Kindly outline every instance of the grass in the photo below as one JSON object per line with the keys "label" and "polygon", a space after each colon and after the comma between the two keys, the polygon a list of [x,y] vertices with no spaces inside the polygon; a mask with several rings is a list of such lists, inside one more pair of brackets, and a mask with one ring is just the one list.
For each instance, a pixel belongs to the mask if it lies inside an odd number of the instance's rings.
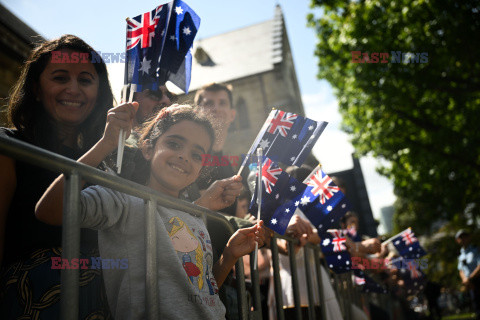
{"label": "grass", "polygon": [[466,314],[451,315],[442,317],[442,320],[457,320],[472,319],[476,319],[474,313],[464,313]]}

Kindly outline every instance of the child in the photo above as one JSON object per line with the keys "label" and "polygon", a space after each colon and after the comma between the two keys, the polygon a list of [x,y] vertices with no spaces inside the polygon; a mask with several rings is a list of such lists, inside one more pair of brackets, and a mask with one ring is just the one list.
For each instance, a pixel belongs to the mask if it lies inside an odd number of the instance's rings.
{"label": "child", "polygon": [[[217,319],[225,317],[225,309],[218,296],[218,290],[238,258],[252,251],[256,240],[261,247],[266,239],[261,223],[250,228],[238,230],[229,240],[218,262],[212,266],[212,247],[208,233],[202,219],[184,212],[157,206],[158,213],[155,218],[158,274],[159,298],[158,303],[162,319]],[[108,300],[115,319],[141,319],[145,318],[145,209],[145,200],[99,186],[93,186],[81,192],[80,226],[99,230],[99,246],[102,259],[128,259],[128,269],[103,270]],[[214,141],[214,132],[209,121],[197,115],[191,107],[174,105],[160,111],[156,118],[145,124],[139,143],[145,164],[135,163],[138,181],[162,193],[178,198],[179,192],[197,179],[202,167],[202,155],[210,151]],[[121,105],[109,113],[104,137],[78,161],[94,166],[115,149],[120,128],[129,132],[138,103]],[[62,224],[63,176],[60,176],[49,188],[37,204],[36,215],[38,219],[51,224]],[[229,204],[240,192],[223,184],[220,192],[211,192],[209,200],[214,208],[219,203]]]}

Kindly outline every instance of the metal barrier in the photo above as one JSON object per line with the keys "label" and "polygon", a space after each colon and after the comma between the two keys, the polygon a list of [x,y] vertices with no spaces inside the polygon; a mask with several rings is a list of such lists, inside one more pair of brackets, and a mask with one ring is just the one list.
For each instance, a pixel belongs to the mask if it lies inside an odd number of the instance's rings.
{"label": "metal barrier", "polygon": [[[163,206],[202,216],[221,223],[230,234],[235,233],[232,226],[223,215],[167,195],[161,194],[149,188],[106,173],[97,169],[15,139],[0,137],[0,154],[40,167],[64,174],[66,178],[65,187],[62,236],[63,258],[68,259],[77,258],[80,254],[80,231],[78,219],[80,192],[80,181],[84,180],[90,183],[104,186],[136,197],[143,198],[146,202],[146,253],[146,309],[148,319],[160,319],[159,310],[156,302],[158,297],[156,253],[153,249],[156,237],[156,232],[153,221],[157,204]],[[322,285],[321,268],[322,260],[320,247],[308,243],[305,247],[305,261],[309,307],[309,319],[326,319]],[[241,257],[236,264],[236,279],[239,315],[241,320],[252,319],[261,319],[260,288],[258,270],[251,272],[253,299],[253,311],[248,309],[243,262]],[[61,269],[61,319],[74,319],[78,318],[79,302],[79,269]],[[277,316],[280,320],[285,319],[283,307],[277,239],[288,240],[289,252],[294,252],[294,247],[298,240],[290,237],[275,234],[272,238],[271,245]],[[350,272],[346,275],[334,276],[337,298],[340,303],[344,319],[351,320],[350,307],[351,303],[360,301],[357,290],[352,290]],[[296,319],[302,319],[297,271],[295,255],[290,255],[291,270]],[[310,254],[314,254],[317,288],[313,287],[313,275],[308,258]],[[313,290],[318,290],[320,305],[321,315],[316,315]],[[253,266],[253,252],[250,257]]]}

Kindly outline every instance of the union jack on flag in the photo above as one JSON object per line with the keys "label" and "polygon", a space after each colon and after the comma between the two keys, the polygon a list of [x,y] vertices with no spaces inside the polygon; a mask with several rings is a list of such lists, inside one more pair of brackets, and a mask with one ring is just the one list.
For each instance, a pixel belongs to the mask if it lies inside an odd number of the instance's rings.
{"label": "union jack on flag", "polygon": [[[262,166],[262,177],[263,183],[259,184],[262,186],[261,214],[261,218],[269,228],[280,234],[284,234],[289,222],[295,211],[295,207],[290,208],[289,204],[291,204],[292,200],[305,190],[306,185],[289,176],[286,172],[284,172],[270,159],[267,157]],[[255,191],[249,209],[250,214],[256,215],[258,210],[257,198],[258,194],[258,183],[255,184]]]}
{"label": "union jack on flag", "polygon": [[272,188],[276,183],[278,179],[278,176],[282,173],[282,169],[279,168],[274,166],[273,162],[269,159],[267,158],[262,168],[262,180],[264,184],[266,192],[270,194],[271,194],[272,190]]}
{"label": "union jack on flag", "polygon": [[297,115],[295,114],[289,113],[279,110],[275,116],[271,119],[271,121],[267,130],[268,133],[275,134],[278,130],[278,132],[281,136],[286,137],[287,135],[287,131],[293,126],[295,118],[296,119],[297,119]]}
{"label": "union jack on flag", "polygon": [[152,10],[134,17],[127,19],[125,72],[124,79],[124,86],[122,92],[122,101],[132,101],[134,92],[141,92],[147,89],[158,92],[160,86],[169,81],[187,93],[190,84],[191,72],[191,56],[190,49],[192,45],[200,24],[200,18],[186,3],[180,0],[173,1],[156,7]]}
{"label": "union jack on flag", "polygon": [[414,262],[408,261],[407,263],[409,271],[410,271],[410,276],[412,279],[419,278],[420,276],[420,274]]}
{"label": "union jack on flag", "polygon": [[403,232],[402,233],[402,239],[405,243],[407,245],[413,244],[412,243],[417,241],[416,236],[415,238],[413,231],[412,233],[411,229],[408,229]]}
{"label": "union jack on flag", "polygon": [[330,199],[334,194],[341,190],[336,185],[329,185],[332,183],[332,179],[328,175],[324,174],[321,170],[316,171],[312,177],[308,180],[307,185],[312,186],[312,194],[316,196],[320,193],[320,203],[325,205],[326,200]]}
{"label": "union jack on flag", "polygon": [[160,5],[153,10],[142,14],[131,19],[127,19],[127,51],[133,48],[140,42],[142,48],[152,47],[152,42],[155,35],[155,30],[160,18],[160,13],[164,6]]}
{"label": "union jack on flag", "polygon": [[263,155],[271,159],[275,162],[299,166],[303,163],[327,125],[327,122],[312,120],[293,113],[286,112],[281,110],[272,110],[268,116],[247,154],[242,164],[244,166],[253,162],[251,155],[259,148],[263,148]]}
{"label": "union jack on flag", "polygon": [[365,283],[365,278],[361,278],[361,277],[354,276],[354,280],[355,284],[360,285],[364,285]]}
{"label": "union jack on flag", "polygon": [[[306,186],[305,191],[294,199],[293,200],[294,205],[299,208],[317,229],[319,234],[325,233],[329,228],[337,223],[340,219],[349,209],[349,205],[346,200],[344,195],[325,173],[321,169],[319,166],[313,170],[304,182]],[[315,184],[315,180],[320,182]],[[314,182],[309,183],[313,179]]]}
{"label": "union jack on flag", "polygon": [[334,246],[333,249],[334,252],[342,251],[346,250],[346,246],[343,244],[346,242],[346,238],[342,235],[342,231],[337,229],[333,230],[328,231],[333,235],[333,236],[332,240],[331,240]]}
{"label": "union jack on flag", "polygon": [[422,246],[419,243],[417,238],[415,237],[413,232],[409,228],[394,236],[391,241],[399,253],[403,258],[410,259],[416,259],[426,255],[426,253]]}

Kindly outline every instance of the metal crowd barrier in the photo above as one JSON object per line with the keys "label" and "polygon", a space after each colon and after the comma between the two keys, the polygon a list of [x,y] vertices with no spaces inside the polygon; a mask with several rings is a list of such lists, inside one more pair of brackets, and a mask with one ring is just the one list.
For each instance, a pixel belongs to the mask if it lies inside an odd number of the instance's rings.
{"label": "metal crowd barrier", "polygon": [[[194,214],[201,215],[205,218],[216,220],[221,223],[231,235],[234,231],[232,225],[220,214],[179,199],[157,193],[145,186],[109,174],[94,168],[24,142],[10,138],[0,137],[0,154],[56,172],[62,173],[66,176],[64,199],[62,238],[62,245],[63,249],[62,258],[71,259],[79,257],[80,253],[80,231],[78,219],[80,189],[80,181],[84,180],[90,183],[104,186],[145,200],[147,204],[146,209],[146,260],[146,309],[148,319],[159,319],[159,309],[156,303],[158,296],[156,256],[154,248],[156,233],[153,222],[156,204]],[[309,303],[308,310],[309,319],[326,319],[320,266],[324,263],[319,246],[308,244],[304,248],[308,298]],[[253,301],[252,299],[253,310],[248,306],[243,265],[243,260],[239,259],[235,266],[239,316],[241,320],[254,319],[261,319],[261,302],[258,270],[251,270]],[[61,319],[74,319],[78,318],[79,302],[79,269],[61,269]],[[289,252],[294,252],[294,247],[298,240],[290,237],[275,234],[272,238],[271,245],[277,318],[281,320],[285,319],[283,307],[283,299],[281,289],[278,246],[276,240],[280,238],[288,241]],[[357,290],[352,289],[351,277],[349,273],[345,275],[334,275],[334,286],[344,319],[351,320],[350,307],[352,303],[359,303],[360,298]],[[295,315],[297,319],[302,319],[298,278],[295,256],[290,254]],[[310,267],[309,258],[310,254],[314,254],[317,288],[313,287],[313,271]],[[317,315],[315,309],[314,290],[318,291],[321,314]],[[250,257],[253,266],[253,252]]]}

